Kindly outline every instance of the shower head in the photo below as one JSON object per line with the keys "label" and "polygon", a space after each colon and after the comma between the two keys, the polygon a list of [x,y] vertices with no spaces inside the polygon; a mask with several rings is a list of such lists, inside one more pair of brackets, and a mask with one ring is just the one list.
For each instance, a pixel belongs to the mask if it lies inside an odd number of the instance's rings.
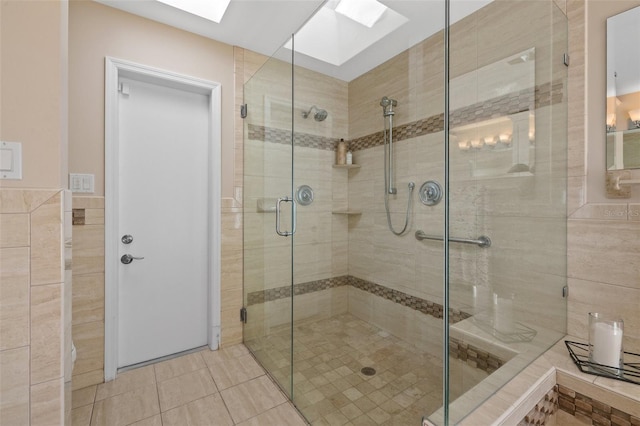
{"label": "shower head", "polygon": [[381,106],[384,108],[388,107],[389,105],[396,106],[397,106],[397,100],[392,99],[387,97],[388,96],[384,96],[381,100],[380,102],[380,106]]}
{"label": "shower head", "polygon": [[397,100],[392,99],[387,97],[388,96],[384,96],[381,100],[379,105],[383,107],[383,113],[384,117],[394,115],[395,113],[393,110],[394,107],[397,106]]}
{"label": "shower head", "polygon": [[319,109],[314,105],[308,110],[310,111],[302,112],[302,117],[306,119],[308,118],[311,112],[311,111],[315,109],[316,111],[313,117],[316,121],[320,122],[325,120],[328,116],[328,112],[327,111],[323,109]]}

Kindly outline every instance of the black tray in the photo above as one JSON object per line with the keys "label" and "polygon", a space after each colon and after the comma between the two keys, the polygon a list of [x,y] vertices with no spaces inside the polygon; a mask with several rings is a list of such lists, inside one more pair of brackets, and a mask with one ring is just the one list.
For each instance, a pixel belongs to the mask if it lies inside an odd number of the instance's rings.
{"label": "black tray", "polygon": [[565,344],[572,359],[581,372],[588,374],[610,378],[640,385],[640,354],[628,352],[624,352],[624,359],[623,368],[620,369],[588,361],[589,348],[589,344],[570,341],[565,340]]}

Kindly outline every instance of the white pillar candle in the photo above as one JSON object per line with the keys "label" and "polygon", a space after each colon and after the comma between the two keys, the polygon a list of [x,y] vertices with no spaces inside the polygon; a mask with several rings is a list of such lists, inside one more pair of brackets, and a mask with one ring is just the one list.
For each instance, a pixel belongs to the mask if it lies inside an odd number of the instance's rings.
{"label": "white pillar candle", "polygon": [[598,364],[620,368],[620,357],[622,345],[623,331],[620,327],[602,322],[595,323],[592,354],[592,361]]}

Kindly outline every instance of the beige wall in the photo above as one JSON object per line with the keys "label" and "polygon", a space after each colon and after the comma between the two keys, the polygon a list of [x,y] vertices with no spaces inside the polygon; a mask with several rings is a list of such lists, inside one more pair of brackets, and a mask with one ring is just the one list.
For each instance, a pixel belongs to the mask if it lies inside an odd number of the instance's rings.
{"label": "beige wall", "polygon": [[625,349],[636,352],[640,349],[640,245],[640,206],[637,201],[640,188],[633,186],[634,199],[610,200],[605,197],[604,119],[605,113],[605,26],[606,18],[636,5],[640,5],[640,1],[597,1],[569,0],[566,7],[569,20],[569,48],[571,56],[571,65],[569,69],[569,159],[568,281],[569,289],[568,314],[568,334],[587,340],[588,312],[600,312],[606,315],[624,318],[625,324]]}
{"label": "beige wall", "polygon": [[69,114],[71,118],[69,129],[69,172],[95,174],[96,195],[104,195],[104,81],[105,55],[217,82],[222,85],[222,197],[234,197],[234,117],[237,113],[234,107],[234,78],[233,47],[152,21],[142,18],[87,0],[79,0],[70,2],[69,14],[69,54],[70,58],[69,77],[70,85]]}
{"label": "beige wall", "polygon": [[0,8],[0,141],[22,142],[22,180],[0,180],[0,331],[0,424],[70,424],[71,336],[71,272],[64,258],[70,253],[64,247],[71,242],[71,230],[69,205],[70,195],[59,189],[66,187],[67,143],[67,33],[68,2],[64,1],[2,1]]}
{"label": "beige wall", "polygon": [[66,1],[13,1],[1,0],[0,5],[1,22],[0,27],[0,141],[22,142],[23,164],[23,180],[1,180],[0,186],[26,188],[55,188],[66,187],[67,105],[67,15],[68,5]]}

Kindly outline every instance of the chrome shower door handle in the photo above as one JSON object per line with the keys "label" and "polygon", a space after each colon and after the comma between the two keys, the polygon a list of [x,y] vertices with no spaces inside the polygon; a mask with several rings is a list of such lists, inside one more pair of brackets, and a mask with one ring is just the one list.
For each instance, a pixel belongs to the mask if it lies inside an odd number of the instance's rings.
{"label": "chrome shower door handle", "polygon": [[[286,237],[291,236],[296,232],[297,211],[296,202],[292,198],[288,197],[284,197],[282,198],[278,198],[276,206],[276,232],[278,235]],[[292,202],[292,231],[281,231],[280,226],[281,202]]]}

